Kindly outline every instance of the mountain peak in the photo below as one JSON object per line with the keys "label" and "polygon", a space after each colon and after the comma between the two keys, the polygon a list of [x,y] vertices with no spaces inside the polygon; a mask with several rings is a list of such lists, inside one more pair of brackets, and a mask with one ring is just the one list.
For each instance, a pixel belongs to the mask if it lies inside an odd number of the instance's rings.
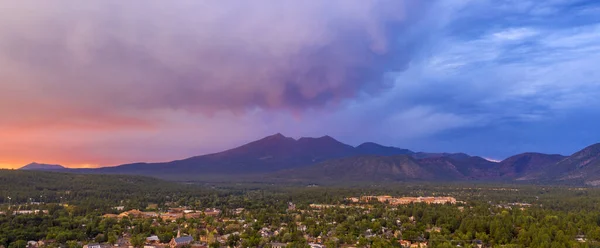
{"label": "mountain peak", "polygon": [[499,168],[501,175],[509,177],[530,178],[534,178],[538,177],[539,172],[544,170],[548,170],[552,166],[566,158],[565,156],[554,154],[547,154],[531,152],[526,153],[518,154],[505,159],[499,163]]}
{"label": "mountain peak", "polygon": [[264,138],[278,139],[289,138],[284,135],[280,133],[276,133],[276,134],[271,135]]}
{"label": "mountain peak", "polygon": [[591,145],[585,148],[579,152],[577,153],[600,153],[600,143],[596,143],[596,144]]}
{"label": "mountain peak", "polygon": [[357,146],[357,148],[375,147],[385,147],[385,146],[372,142],[365,142]]}
{"label": "mountain peak", "polygon": [[287,137],[284,135],[280,133],[277,133],[272,135],[264,137],[264,138],[257,141],[294,141],[296,140],[290,137]]}
{"label": "mountain peak", "polygon": [[341,143],[341,142],[332,137],[328,135],[327,135],[317,138],[317,140],[332,141],[336,142]]}
{"label": "mountain peak", "polygon": [[372,142],[365,142],[356,147],[360,152],[362,154],[380,155],[384,156],[403,155],[409,155],[415,153],[407,149],[403,149],[395,147],[385,146]]}
{"label": "mountain peak", "polygon": [[595,165],[600,164],[600,143],[598,143],[587,147],[575,153],[569,157],[560,162],[559,164],[561,167],[570,169],[587,167],[589,165]]}
{"label": "mountain peak", "polygon": [[298,141],[306,142],[311,141],[332,141],[338,143],[342,143],[340,142],[334,138],[328,135],[324,135],[326,136],[316,137],[318,138],[312,137],[301,137]]}

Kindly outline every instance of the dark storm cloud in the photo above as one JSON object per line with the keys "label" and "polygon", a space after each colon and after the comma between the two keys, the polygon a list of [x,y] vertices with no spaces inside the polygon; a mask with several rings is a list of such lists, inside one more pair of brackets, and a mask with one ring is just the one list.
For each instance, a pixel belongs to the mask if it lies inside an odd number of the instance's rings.
{"label": "dark storm cloud", "polygon": [[[6,90],[0,92],[0,99],[5,103],[15,99],[8,89],[27,86],[19,97],[41,98],[50,104],[78,105],[84,109],[113,112],[121,108],[144,109],[158,109],[165,108],[212,112],[224,110],[241,111],[252,108],[300,110],[355,97],[362,92],[377,94],[391,85],[384,77],[387,72],[402,71],[407,67],[420,42],[414,30],[430,4],[415,0],[397,1],[380,0],[286,1],[267,0],[253,1],[91,1],[84,4],[77,1],[44,2],[24,1],[8,3],[0,29],[3,38],[0,44],[2,81],[22,86],[6,85]],[[21,114],[26,114],[29,107],[33,115],[40,106],[33,102],[22,106]]]}

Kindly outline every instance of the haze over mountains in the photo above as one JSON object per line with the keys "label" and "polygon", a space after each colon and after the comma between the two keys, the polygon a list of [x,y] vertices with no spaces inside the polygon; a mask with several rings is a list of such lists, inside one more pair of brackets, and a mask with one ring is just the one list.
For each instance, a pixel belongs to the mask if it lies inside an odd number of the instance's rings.
{"label": "haze over mountains", "polygon": [[22,168],[33,170],[55,170],[80,173],[105,174],[128,174],[152,176],[161,178],[189,180],[214,177],[233,180],[241,178],[256,180],[275,180],[309,182],[338,181],[406,181],[410,180],[433,181],[493,180],[504,181],[551,182],[575,184],[600,185],[600,144],[593,145],[568,157],[554,154],[526,153],[516,155],[499,162],[494,162],[483,158],[462,153],[433,153],[419,152],[367,142],[355,147],[340,142],[329,136],[317,138],[306,138],[294,139],[278,133],[239,147],[221,152],[168,162],[156,163],[138,163],[93,169],[68,169],[55,165],[30,164]]}

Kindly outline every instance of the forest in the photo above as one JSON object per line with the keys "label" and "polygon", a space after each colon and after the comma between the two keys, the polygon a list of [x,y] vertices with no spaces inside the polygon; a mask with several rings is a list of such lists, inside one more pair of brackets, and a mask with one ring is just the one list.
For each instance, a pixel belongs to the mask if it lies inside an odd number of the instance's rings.
{"label": "forest", "polygon": [[[551,247],[598,247],[600,239],[600,190],[595,188],[577,188],[562,186],[468,183],[404,183],[337,185],[316,185],[245,183],[173,183],[145,177],[108,175],[81,175],[43,172],[0,170],[0,245],[10,248],[26,247],[28,241],[46,241],[44,247],[78,247],[91,242],[116,244],[125,239],[131,246],[142,247],[146,237],[157,235],[162,243],[167,243],[180,231],[211,247],[269,247],[272,242],[286,243],[290,247],[307,247],[310,242],[332,247],[401,247],[401,241],[416,243],[427,243],[429,247]],[[123,206],[123,211],[137,209],[145,211],[166,212],[170,209],[184,207],[191,210],[220,209],[222,214],[218,216],[203,215],[197,218],[180,218],[169,222],[159,218],[105,218],[105,214],[120,214],[114,206]],[[345,198],[366,195],[418,196],[452,196],[461,202],[454,204],[412,204],[392,206],[383,202],[373,202],[354,204]],[[328,208],[316,209],[310,204],[328,204]],[[41,210],[36,213],[18,214],[25,210]]]}

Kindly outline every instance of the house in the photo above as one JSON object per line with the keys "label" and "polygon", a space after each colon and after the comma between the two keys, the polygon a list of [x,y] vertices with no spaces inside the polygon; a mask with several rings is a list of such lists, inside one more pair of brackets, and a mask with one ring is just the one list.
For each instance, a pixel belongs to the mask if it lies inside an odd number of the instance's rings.
{"label": "house", "polygon": [[308,245],[312,248],[327,248],[323,245],[314,243],[309,243]]}
{"label": "house", "polygon": [[193,237],[189,236],[185,236],[181,237],[173,238],[168,245],[172,248],[179,247],[190,244],[194,241]]}
{"label": "house", "polygon": [[102,248],[100,244],[96,243],[89,243],[91,244],[84,245],[83,248]]}
{"label": "house", "polygon": [[411,246],[411,242],[407,240],[400,240],[399,242],[401,247],[406,248],[410,247]]}
{"label": "house", "polygon": [[138,210],[134,209],[134,210],[127,211],[122,213],[118,215],[118,218],[131,217],[129,218],[133,217],[138,218],[142,216],[142,212]]}
{"label": "house", "polygon": [[185,208],[169,208],[168,212],[171,213],[182,213],[187,209]]}
{"label": "house", "polygon": [[428,246],[427,242],[417,242],[412,244],[409,246],[412,248],[427,248]]}
{"label": "house", "polygon": [[208,216],[218,216],[221,212],[221,210],[213,208],[207,208],[204,212],[205,215]]}
{"label": "house", "polygon": [[575,240],[580,243],[585,243],[587,241],[585,236],[583,235],[577,235]]}
{"label": "house", "polygon": [[30,248],[34,248],[39,246],[38,243],[39,242],[33,241],[29,241],[28,240],[27,245],[26,247]]}
{"label": "house", "polygon": [[272,248],[284,248],[288,245],[285,243],[272,243],[270,244]]}
{"label": "house", "polygon": [[164,213],[166,214],[162,214],[161,217],[164,220],[175,220],[183,217],[183,214],[181,213]]}
{"label": "house", "polygon": [[294,203],[290,202],[288,202],[288,211],[294,211],[296,209],[296,205]]}
{"label": "house", "polygon": [[123,211],[125,208],[125,206],[116,206],[112,208],[115,209],[117,211]]}
{"label": "house", "polygon": [[159,217],[159,214],[155,212],[141,212],[142,216],[145,218],[154,218]]}
{"label": "house", "polygon": [[477,248],[482,248],[483,246],[483,241],[479,240],[477,240],[474,242]]}
{"label": "house", "polygon": [[234,213],[237,215],[238,215],[242,214],[245,209],[243,208],[239,208],[235,209]]}
{"label": "house", "polygon": [[114,214],[106,214],[101,217],[106,218],[111,218],[115,219],[119,217],[118,215]]}
{"label": "house", "polygon": [[151,236],[146,238],[146,242],[151,244],[155,244],[160,243],[160,240],[158,236],[154,235]]}

